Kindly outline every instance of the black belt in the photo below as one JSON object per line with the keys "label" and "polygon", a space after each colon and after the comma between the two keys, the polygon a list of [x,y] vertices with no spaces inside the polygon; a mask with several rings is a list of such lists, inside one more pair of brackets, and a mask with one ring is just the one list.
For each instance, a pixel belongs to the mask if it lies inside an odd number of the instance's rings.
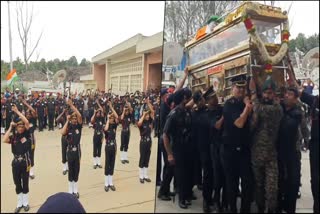
{"label": "black belt", "polygon": [[122,131],[123,131],[127,132],[131,130],[128,128],[123,128]]}
{"label": "black belt", "polygon": [[243,146],[238,146],[232,145],[224,144],[224,147],[227,149],[236,150],[234,151],[240,152],[244,151],[246,148]]}

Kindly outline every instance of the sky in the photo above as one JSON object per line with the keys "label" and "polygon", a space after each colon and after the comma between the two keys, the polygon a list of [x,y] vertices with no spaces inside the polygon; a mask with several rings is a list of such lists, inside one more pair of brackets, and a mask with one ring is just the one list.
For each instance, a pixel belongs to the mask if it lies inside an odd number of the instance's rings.
{"label": "sky", "polygon": [[[139,33],[146,36],[150,36],[156,33],[163,31],[164,15],[164,8],[165,2],[65,2],[29,2],[28,5],[34,7],[34,22],[31,28],[33,45],[43,29],[43,35],[38,48],[31,60],[35,60],[38,53],[39,59],[44,58],[48,61],[57,58],[66,60],[75,55],[79,63],[83,57],[91,61],[92,57]],[[9,48],[8,9],[7,1],[1,1],[1,60],[10,61]],[[10,6],[13,58],[14,59],[19,56],[22,60],[22,46],[17,29],[16,12],[16,3],[11,1]]]}
{"label": "sky", "polygon": [[[73,55],[77,57],[79,64],[82,58],[90,60],[96,55],[137,34],[140,33],[146,36],[150,36],[163,30],[165,2],[44,2],[38,1],[36,2],[28,2],[29,6],[33,5],[35,14],[33,26],[32,27],[33,45],[37,37],[43,29],[43,35],[38,48],[31,60],[35,60],[38,53],[39,59],[44,58],[48,61],[57,58],[67,60]],[[319,33],[319,1],[294,1],[289,16],[289,23],[293,25],[290,30],[291,38],[294,38],[301,32],[308,36]],[[8,27],[8,7],[6,1],[1,1],[1,59],[9,62]],[[13,46],[13,60],[18,56],[22,59],[22,46],[18,35],[15,10],[16,6],[15,2],[10,2]],[[277,1],[275,6],[279,6],[284,10],[288,10],[291,1]]]}

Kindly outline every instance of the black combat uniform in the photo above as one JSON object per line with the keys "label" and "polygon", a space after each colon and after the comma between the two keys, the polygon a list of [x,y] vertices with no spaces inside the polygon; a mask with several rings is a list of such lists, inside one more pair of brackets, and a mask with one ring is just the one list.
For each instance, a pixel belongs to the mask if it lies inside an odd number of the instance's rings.
{"label": "black combat uniform", "polygon": [[192,192],[193,180],[189,172],[193,172],[192,166],[193,164],[192,158],[195,154],[192,150],[191,134],[192,124],[192,120],[190,111],[178,106],[169,113],[163,132],[170,138],[172,146],[172,150],[175,161],[175,176],[177,179],[177,183],[179,191],[179,202],[186,206],[186,200],[190,200],[192,196]]}
{"label": "black combat uniform", "polygon": [[311,128],[311,139],[309,143],[310,154],[310,161],[311,181],[311,185],[312,193],[314,201],[313,209],[314,213],[319,213],[319,96],[312,96],[305,92],[302,92],[302,94],[300,98],[302,102],[308,104],[311,108],[312,125]]}
{"label": "black combat uniform", "polygon": [[[144,183],[144,181],[150,182],[151,180],[148,178],[147,173],[147,169],[148,169],[151,152],[151,144],[152,146],[151,134],[152,128],[151,130],[152,122],[153,122],[150,116],[149,120],[144,120],[142,124],[139,128],[141,138],[140,141],[140,157],[139,161],[140,175],[140,182],[143,183]],[[143,173],[140,172],[142,171]]]}
{"label": "black combat uniform", "polygon": [[238,190],[239,178],[241,178],[241,188],[242,192],[241,197],[241,212],[250,212],[250,208],[252,197],[252,190],[253,176],[251,168],[250,152],[250,148],[249,125],[248,120],[245,124],[243,128],[239,128],[234,125],[234,122],[239,118],[243,111],[245,107],[243,100],[239,100],[233,97],[226,101],[223,109],[224,123],[223,140],[223,144],[221,152],[226,179],[226,183],[228,195],[228,202],[231,208],[231,212],[237,212],[236,202],[237,194]]}
{"label": "black combat uniform", "polygon": [[[65,139],[67,143],[67,153],[68,167],[69,171],[68,174],[68,178],[69,182],[74,182],[76,186],[78,181],[80,169],[80,165],[81,153],[80,143],[82,131],[82,124],[76,124],[74,125],[69,122],[67,130],[66,139]],[[77,198],[79,198],[79,194],[77,190],[74,187],[72,194],[76,195]]]}
{"label": "black combat uniform", "polygon": [[[122,127],[121,134],[121,142],[120,151],[123,152],[123,159],[124,163],[129,163],[129,162],[126,157],[128,149],[128,147],[130,139],[130,126],[131,122],[132,114],[131,115],[129,111],[129,115],[124,115],[123,121],[122,119],[121,122]],[[127,110],[128,112],[129,110],[129,109]]]}
{"label": "black combat uniform", "polygon": [[296,209],[296,205],[297,195],[299,190],[300,180],[301,163],[300,158],[300,148],[298,148],[298,129],[302,119],[302,111],[297,105],[290,109],[286,109],[286,106],[282,103],[283,112],[284,114],[280,124],[278,146],[279,186],[279,190],[278,203],[279,209],[284,210],[289,213],[294,213]]}
{"label": "black combat uniform", "polygon": [[56,100],[55,102],[54,98],[49,98],[47,102],[48,113],[49,127],[49,131],[52,130],[53,132],[54,128],[54,121],[56,106]]}
{"label": "black combat uniform", "polygon": [[212,162],[210,156],[210,119],[208,113],[208,109],[204,106],[193,111],[192,116],[192,130],[194,143],[196,151],[198,151],[200,162],[200,167],[203,171],[203,192],[202,190],[203,198],[203,203],[204,209],[209,207],[210,202],[211,204],[213,189],[213,169]]}
{"label": "black combat uniform", "polygon": [[16,209],[21,209],[23,204],[25,209],[29,209],[28,201],[27,197],[29,190],[29,173],[31,162],[30,158],[31,148],[31,139],[30,134],[28,130],[21,134],[17,133],[15,129],[13,129],[13,135],[10,136],[9,141],[11,145],[11,150],[14,156],[12,163],[12,171],[16,194],[17,194],[21,201],[21,206]]}
{"label": "black combat uniform", "polygon": [[37,100],[39,101],[36,104],[36,108],[38,116],[38,119],[39,131],[43,131],[44,126],[45,118],[46,105],[44,101]]}
{"label": "black combat uniform", "polygon": [[101,116],[99,117],[96,116],[95,118],[95,122],[93,125],[94,130],[93,141],[93,157],[97,160],[95,164],[94,168],[98,167],[101,168],[100,161],[102,144],[103,134],[103,129],[105,125],[105,118]]}
{"label": "black combat uniform", "polygon": [[8,99],[6,102],[5,106],[6,108],[5,107],[6,113],[6,130],[8,130],[10,126],[10,124],[12,121],[14,114],[13,110],[12,112],[13,101],[12,99]]}

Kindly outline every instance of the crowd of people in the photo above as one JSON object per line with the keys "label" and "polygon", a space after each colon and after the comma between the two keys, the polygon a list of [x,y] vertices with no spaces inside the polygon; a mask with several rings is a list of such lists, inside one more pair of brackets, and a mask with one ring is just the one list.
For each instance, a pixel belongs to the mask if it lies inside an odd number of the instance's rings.
{"label": "crowd of people", "polygon": [[5,93],[1,93],[1,123],[3,138],[3,142],[11,145],[12,151],[14,158],[12,162],[12,170],[16,193],[18,197],[17,204],[15,212],[19,212],[23,207],[25,211],[29,211],[29,179],[35,179],[34,168],[34,157],[36,145],[36,129],[40,132],[45,130],[52,131],[56,128],[61,129],[61,150],[63,169],[63,175],[68,174],[69,187],[68,192],[79,199],[78,184],[80,167],[81,151],[80,143],[83,125],[93,129],[93,169],[102,168],[101,159],[101,152],[103,141],[105,142],[105,164],[104,168],[105,182],[104,189],[106,192],[110,191],[116,191],[113,179],[117,149],[116,132],[118,125],[121,125],[120,159],[122,164],[128,164],[128,151],[130,139],[130,125],[138,127],[140,134],[140,145],[139,178],[140,183],[152,182],[148,175],[148,169],[151,152],[152,136],[152,131],[155,127],[154,137],[158,136],[159,111],[160,99],[157,91],[126,93],[123,97],[110,92],[99,91],[76,94],[67,95],[57,94],[56,97],[51,93],[44,92],[25,95],[17,89],[13,93],[7,88]]}
{"label": "crowd of people", "polygon": [[[182,87],[189,74],[186,68],[184,78],[175,89],[170,91],[166,89],[161,89],[159,153],[158,165],[162,155],[165,163],[163,168],[159,166],[157,172],[157,185],[160,186],[158,196],[159,200],[170,201],[178,194],[179,208],[186,209],[192,205],[192,201],[197,199],[193,191],[196,186],[202,191],[203,201],[203,211],[207,213],[214,211],[219,212],[238,212],[237,197],[241,198],[240,212],[251,212],[251,205],[255,202],[259,213],[269,212],[274,213],[283,212],[292,213],[296,212],[296,203],[299,193],[301,170],[301,157],[300,140],[303,135],[305,147],[310,149],[311,188],[314,201],[313,209],[315,213],[319,213],[319,97],[312,95],[296,82],[292,70],[288,71],[289,78],[284,94],[279,93],[277,85],[270,75],[258,90],[254,78],[248,78],[244,75],[237,76],[231,79],[232,85],[232,97],[225,101],[224,105],[219,104],[217,95],[213,88],[191,92],[189,88]],[[303,123],[310,116],[311,134],[302,134],[309,131]],[[303,112],[302,103],[310,108],[310,115]]]}

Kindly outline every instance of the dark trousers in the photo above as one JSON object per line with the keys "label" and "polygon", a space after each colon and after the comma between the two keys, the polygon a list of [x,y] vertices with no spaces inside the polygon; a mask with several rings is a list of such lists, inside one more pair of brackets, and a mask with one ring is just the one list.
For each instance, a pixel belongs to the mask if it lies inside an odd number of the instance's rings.
{"label": "dark trousers", "polygon": [[[214,175],[214,191],[213,202],[217,204],[218,204],[219,207],[224,206],[222,207],[227,207],[227,195],[225,177],[223,169],[220,151],[220,146],[212,145],[210,145],[211,158],[213,167]],[[221,193],[222,195],[222,201],[221,198]]]}
{"label": "dark trousers", "polygon": [[66,140],[65,137],[62,136],[61,139],[62,157],[62,162],[64,165],[67,161],[67,152],[66,154],[67,150],[67,147],[68,145]]}
{"label": "dark trousers", "polygon": [[31,167],[35,166],[34,165],[34,160],[35,148],[33,149],[31,149],[30,157],[31,163]]}
{"label": "dark trousers", "polygon": [[44,124],[43,122],[44,127],[45,129],[48,124],[48,116],[46,114],[44,117]]}
{"label": "dark trousers", "polygon": [[139,168],[148,168],[149,164],[150,157],[151,153],[151,143],[152,145],[151,137],[146,137],[148,138],[142,138],[140,142],[140,153]]}
{"label": "dark trousers", "polygon": [[[157,164],[156,179],[156,183],[160,183],[162,181],[161,177],[162,165],[162,151],[160,143],[161,139],[161,137],[159,137],[158,140],[157,158]],[[162,179],[164,176],[163,174]]]}
{"label": "dark trousers", "polygon": [[93,157],[101,157],[102,142],[102,138],[103,136],[101,133],[100,135],[94,134],[93,139]]}
{"label": "dark trousers", "polygon": [[69,170],[68,175],[68,179],[71,183],[73,181],[77,182],[79,177],[80,167],[80,160],[81,156],[80,145],[77,147],[77,151],[70,151],[70,148],[68,148],[67,154],[68,164],[68,168]]}
{"label": "dark trousers", "polygon": [[208,148],[208,151],[205,152],[209,154],[201,154],[201,164],[203,171],[203,189],[202,193],[204,201],[205,201],[209,204],[211,203],[213,190],[213,174],[213,169],[212,162],[210,158],[210,152]]}
{"label": "dark trousers", "polygon": [[108,141],[105,147],[105,175],[111,175],[111,177],[114,173],[114,170],[116,154],[116,143],[115,143],[112,145],[108,144]]}
{"label": "dark trousers", "polygon": [[48,115],[49,125],[49,129],[53,129],[52,130],[54,129],[54,118],[55,114],[54,116],[55,113],[53,112],[49,112]]}
{"label": "dark trousers", "polygon": [[89,111],[89,117],[88,121],[89,123],[94,113],[94,109],[90,108]]}
{"label": "dark trousers", "polygon": [[186,148],[181,148],[182,151],[178,151],[174,153],[175,165],[175,176],[177,179],[177,185],[179,192],[179,201],[181,201],[191,199],[192,195],[193,181],[192,175],[193,171],[193,164],[192,157],[195,155],[187,145]]}
{"label": "dark trousers", "polygon": [[282,209],[289,213],[295,213],[297,197],[299,189],[300,181],[301,162],[300,161],[298,152],[297,150],[296,154],[292,154],[290,158],[289,157],[283,158],[284,154],[283,155],[279,154],[279,164],[278,162],[279,168],[279,187],[278,206]]}
{"label": "dark trousers", "polygon": [[250,212],[250,206],[251,206],[253,187],[252,189],[253,179],[253,174],[251,170],[250,152],[247,149],[241,148],[239,152],[236,147],[227,145],[223,145],[222,149],[223,165],[225,173],[226,179],[226,183],[228,199],[228,203],[230,206],[232,212],[237,212],[237,195],[239,184],[239,180],[241,177],[241,188],[242,192],[241,197],[241,210],[240,208],[241,213],[245,212],[246,213]]}
{"label": "dark trousers", "polygon": [[8,130],[10,126],[10,124],[12,121],[12,115],[7,115],[7,116],[5,120],[5,129]]}
{"label": "dark trousers", "polygon": [[156,117],[154,121],[154,136],[158,137],[159,131],[159,118]]}
{"label": "dark trousers", "polygon": [[[163,180],[160,187],[159,192],[159,194],[168,195],[170,192],[170,184],[173,178],[175,173],[174,166],[169,164],[167,156],[167,153],[165,149],[162,136],[160,138],[160,143],[159,145],[161,150],[163,154],[164,163],[163,172]],[[176,185],[175,186],[176,188]]]}
{"label": "dark trousers", "polygon": [[130,138],[130,130],[126,131],[122,130],[121,133],[121,140],[120,151],[123,151],[127,152],[128,151],[128,147]]}
{"label": "dark trousers", "polygon": [[29,171],[27,171],[27,166],[26,161],[20,161],[22,162],[14,161],[12,163],[12,171],[16,194],[21,194],[19,193],[27,194],[29,191]]}
{"label": "dark trousers", "polygon": [[203,185],[203,177],[202,173],[203,169],[202,167],[201,156],[197,148],[195,148],[194,158],[193,163],[194,167],[193,168],[193,185]]}
{"label": "dark trousers", "polygon": [[42,131],[43,130],[44,126],[45,119],[44,114],[39,113],[38,116],[39,131]]}
{"label": "dark trousers", "polygon": [[310,154],[309,152],[310,158],[310,162],[311,180],[311,188],[314,202],[313,209],[314,213],[319,213],[319,139],[311,139],[309,148],[310,150]]}

